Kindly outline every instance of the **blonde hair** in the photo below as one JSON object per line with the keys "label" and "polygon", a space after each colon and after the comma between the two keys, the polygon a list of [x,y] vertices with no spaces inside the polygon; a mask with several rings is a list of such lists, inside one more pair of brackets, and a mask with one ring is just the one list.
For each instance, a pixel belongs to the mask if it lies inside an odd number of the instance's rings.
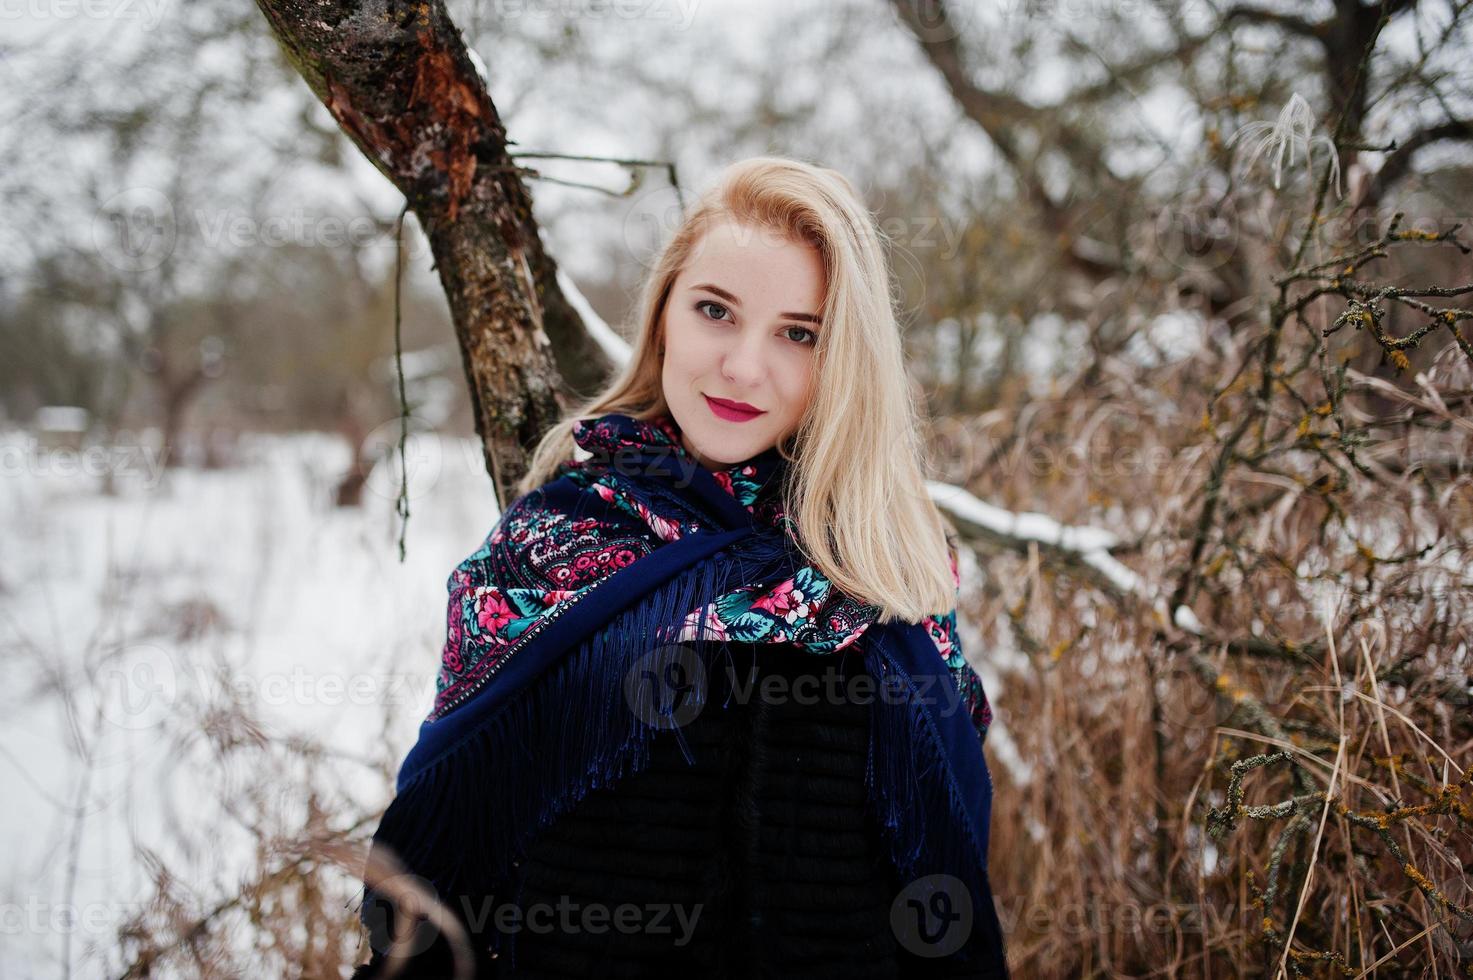
{"label": "blonde hair", "polygon": [[631,359],[605,389],[577,406],[543,436],[516,491],[522,495],[549,481],[575,452],[572,429],[576,420],[616,411],[645,421],[669,412],[661,383],[660,327],[672,285],[706,230],[715,221],[728,219],[812,245],[821,256],[828,286],[820,314],[824,327],[818,339],[815,393],[803,418],[778,450],[789,463],[782,491],[784,511],[795,519],[802,553],[840,592],[880,608],[879,621],[913,622],[949,611],[956,604],[951,532],[926,490],[920,429],[921,397],[906,375],[899,327],[879,229],[850,182],[836,171],[780,156],[756,156],[729,165],[701,197],[662,250],[641,289]]}

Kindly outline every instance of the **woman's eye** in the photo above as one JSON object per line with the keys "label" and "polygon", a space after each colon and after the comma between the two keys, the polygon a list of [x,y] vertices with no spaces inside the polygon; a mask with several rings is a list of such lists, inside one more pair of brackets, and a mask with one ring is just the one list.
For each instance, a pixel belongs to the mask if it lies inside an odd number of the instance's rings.
{"label": "woman's eye", "polygon": [[[711,301],[698,301],[695,306],[698,311],[706,307],[713,307],[724,312],[727,310],[721,304]],[[723,316],[711,317],[718,320],[725,319]]]}
{"label": "woman's eye", "polygon": [[801,344],[810,346],[816,344],[817,340],[817,335],[813,331],[806,328],[798,327],[787,327],[786,332],[790,333],[794,331],[798,331],[810,336],[812,340],[796,341]]}

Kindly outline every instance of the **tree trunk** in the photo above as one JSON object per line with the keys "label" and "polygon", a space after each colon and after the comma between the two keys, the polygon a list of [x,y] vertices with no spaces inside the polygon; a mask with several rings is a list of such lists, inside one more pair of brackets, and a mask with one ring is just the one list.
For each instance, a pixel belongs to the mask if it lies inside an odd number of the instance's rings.
{"label": "tree trunk", "polygon": [[613,367],[556,287],[556,264],[543,250],[529,195],[506,148],[506,131],[442,1],[368,3],[363,0],[257,0],[288,58],[351,139],[406,198],[428,237],[462,352],[476,426],[499,501],[504,506],[526,468],[528,450],[560,414],[569,390],[591,390]]}

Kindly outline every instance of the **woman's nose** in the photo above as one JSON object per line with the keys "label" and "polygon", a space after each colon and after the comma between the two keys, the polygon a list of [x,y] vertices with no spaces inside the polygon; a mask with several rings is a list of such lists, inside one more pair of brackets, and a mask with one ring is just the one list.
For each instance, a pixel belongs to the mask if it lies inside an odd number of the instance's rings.
{"label": "woman's nose", "polygon": [[764,343],[764,337],[754,333],[749,333],[738,340],[733,348],[727,351],[723,360],[723,375],[735,385],[748,386],[754,385],[764,377],[766,369],[764,359],[767,354]]}

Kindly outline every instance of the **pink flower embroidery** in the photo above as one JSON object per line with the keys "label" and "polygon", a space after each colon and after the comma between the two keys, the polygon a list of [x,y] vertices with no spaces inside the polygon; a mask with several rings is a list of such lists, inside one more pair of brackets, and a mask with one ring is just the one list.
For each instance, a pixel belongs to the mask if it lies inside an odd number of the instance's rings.
{"label": "pink flower embroidery", "polygon": [[800,618],[806,618],[808,614],[808,605],[802,592],[795,587],[794,579],[790,578],[754,601],[752,608],[768,612],[774,616],[792,622],[794,613]]}
{"label": "pink flower embroidery", "polygon": [[646,519],[654,532],[664,541],[674,541],[680,537],[680,531],[678,523],[649,513]]}
{"label": "pink flower embroidery", "polygon": [[713,604],[705,607],[704,637],[697,635],[698,625],[701,618],[701,610],[697,609],[687,614],[683,621],[681,629],[675,642],[703,639],[714,640],[724,640],[730,636],[727,624],[721,620]]}
{"label": "pink flower embroidery", "polygon": [[867,631],[869,624],[864,623],[852,634],[837,644],[834,648],[835,651],[844,649],[855,643]]}
{"label": "pink flower embroidery", "polygon": [[511,608],[496,588],[489,588],[479,592],[477,599],[477,621],[483,629],[493,633],[498,633],[515,617]]}

